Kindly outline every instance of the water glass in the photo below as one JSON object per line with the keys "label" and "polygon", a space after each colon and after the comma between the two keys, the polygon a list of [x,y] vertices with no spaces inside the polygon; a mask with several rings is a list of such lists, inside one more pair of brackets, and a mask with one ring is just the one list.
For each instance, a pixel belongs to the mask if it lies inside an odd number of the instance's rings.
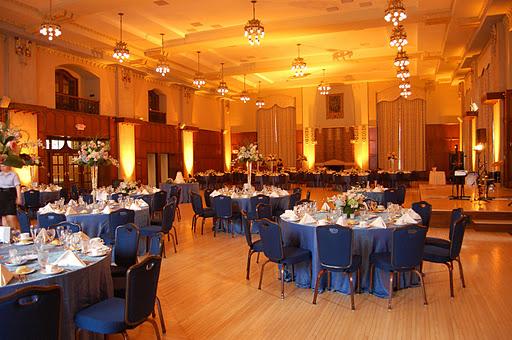
{"label": "water glass", "polygon": [[49,254],[48,250],[42,249],[40,249],[37,254],[38,257],[38,261],[40,268],[44,269],[48,263],[49,255]]}

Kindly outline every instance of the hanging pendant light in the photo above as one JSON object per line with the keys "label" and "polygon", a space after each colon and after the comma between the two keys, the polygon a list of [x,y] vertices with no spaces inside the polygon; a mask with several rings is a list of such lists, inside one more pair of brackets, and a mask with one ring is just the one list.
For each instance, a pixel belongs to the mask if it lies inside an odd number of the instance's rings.
{"label": "hanging pendant light", "polygon": [[118,13],[118,14],[120,18],[120,40],[116,42],[116,44],[113,51],[113,58],[118,60],[119,64],[126,60],[128,60],[130,56],[129,51],[127,47],[127,43],[122,40],[122,19],[124,14],[122,13]]}
{"label": "hanging pendant light", "polygon": [[404,46],[408,44],[407,35],[403,26],[399,25],[395,27],[394,26],[390,40],[390,46],[393,47],[397,47],[398,51],[402,50]]}
{"label": "hanging pendant light", "polygon": [[244,90],[241,92],[240,99],[242,102],[247,103],[251,99],[248,92],[246,90],[246,76],[244,73]]}
{"label": "hanging pendant light", "polygon": [[50,0],[49,3],[49,14],[46,18],[44,22],[40,25],[40,31],[39,29],[40,34],[48,38],[49,41],[51,41],[55,38],[60,36],[62,34],[61,27],[61,26],[56,23],[52,13],[52,0]]}
{"label": "hanging pendant light", "polygon": [[301,44],[297,44],[298,52],[298,57],[293,60],[291,69],[294,74],[295,77],[302,77],[307,69],[307,65],[303,58],[301,57],[300,56],[300,48]]}
{"label": "hanging pendant light", "polygon": [[412,94],[411,89],[411,85],[409,81],[407,80],[403,80],[400,84],[399,86],[400,92],[401,90],[400,95],[405,98],[409,97]]}
{"label": "hanging pendant light", "polygon": [[410,78],[410,72],[408,68],[409,67],[402,67],[404,68],[400,68],[397,70],[396,77],[402,80],[402,81],[406,79]]}
{"label": "hanging pendant light", "polygon": [[259,20],[255,18],[255,8],[256,0],[252,0],[253,8],[253,18],[248,21],[244,28],[245,33],[245,37],[247,37],[249,42],[251,46],[255,44],[260,46],[260,42],[264,37],[264,28]]}
{"label": "hanging pendant light", "polygon": [[195,75],[195,77],[193,81],[193,85],[199,89],[204,86],[205,86],[206,82],[204,77],[202,73],[200,73],[200,51],[197,51],[197,62],[198,66],[197,67],[197,71]]}
{"label": "hanging pendant light", "polygon": [[318,90],[321,95],[328,95],[331,89],[330,85],[326,82],[325,81],[325,69],[323,69],[323,78],[321,82],[318,87]]}
{"label": "hanging pendant light", "polygon": [[217,89],[217,92],[221,95],[223,96],[229,92],[229,90],[225,81],[224,80],[223,71],[223,67],[224,63],[221,63],[221,80]]}
{"label": "hanging pendant light", "polygon": [[389,0],[387,9],[385,10],[385,14],[384,18],[386,22],[391,22],[394,26],[398,26],[400,22],[401,22],[407,18],[407,15],[402,0]]}
{"label": "hanging pendant light", "polygon": [[262,99],[260,95],[261,85],[261,81],[259,81],[258,90],[258,97],[256,101],[256,106],[261,109],[265,104],[264,100]]}
{"label": "hanging pendant light", "polygon": [[167,61],[167,57],[165,56],[164,49],[164,35],[165,34],[161,33],[161,54],[159,58],[159,62],[156,67],[155,71],[160,74],[163,77],[167,76],[165,75],[170,72],[170,68]]}
{"label": "hanging pendant light", "polygon": [[394,61],[394,65],[397,67],[404,67],[409,66],[410,62],[409,58],[406,52],[406,51],[403,50],[398,52],[396,57]]}

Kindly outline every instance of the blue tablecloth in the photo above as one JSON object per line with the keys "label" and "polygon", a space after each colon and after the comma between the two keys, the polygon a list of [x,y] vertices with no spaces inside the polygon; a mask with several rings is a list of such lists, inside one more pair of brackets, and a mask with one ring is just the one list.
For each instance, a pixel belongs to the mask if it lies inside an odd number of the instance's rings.
{"label": "blue tablecloth", "polygon": [[[320,270],[320,264],[317,245],[316,230],[316,226],[306,225],[285,221],[280,218],[280,225],[282,229],[283,239],[286,246],[295,246],[310,250],[312,254],[312,270],[313,280],[311,280],[310,273],[309,264],[303,263],[295,266],[295,282],[298,287],[314,289],[317,274]],[[353,253],[362,256],[361,277],[361,290],[368,292],[370,284],[369,279],[369,258],[372,253],[391,251],[391,246],[392,228],[386,229],[354,229],[354,242]],[[385,298],[389,296],[389,274],[376,268],[374,278],[374,289],[373,294],[379,297]],[[331,282],[331,289],[346,294],[350,294],[349,281],[348,276],[340,273],[332,273]],[[401,281],[400,283],[402,288],[410,286],[409,275],[401,275]],[[327,283],[327,274],[322,279],[320,286],[320,291],[325,290]],[[356,277],[355,272],[353,277],[355,282]],[[413,285],[417,282],[413,280]]]}
{"label": "blue tablecloth", "polygon": [[[40,206],[44,206],[49,203],[55,202],[55,201],[59,200],[60,196],[60,191],[40,191]],[[24,205],[24,196],[22,192],[22,205]]]}
{"label": "blue tablecloth", "polygon": [[[6,295],[26,286],[40,286],[59,285],[62,289],[62,306],[61,339],[74,339],[75,326],[73,319],[75,314],[80,310],[92,304],[96,303],[113,296],[113,286],[110,267],[111,261],[110,255],[102,257],[93,257],[83,256],[79,255],[88,265],[84,268],[78,268],[68,267],[64,273],[49,276],[41,274],[37,272],[27,275],[28,282],[21,283],[14,278],[6,287],[0,287],[0,296]],[[12,247],[16,247],[19,253],[25,253],[33,246],[18,246],[0,245],[0,253],[1,261],[4,262],[8,257],[8,250]],[[52,261],[56,260],[63,251],[63,247],[49,247],[50,255],[48,260]],[[39,268],[37,261],[32,261],[26,265],[33,268]],[[87,332],[83,332],[81,339],[92,338],[92,336],[87,337]],[[30,320],[27,320],[27,326],[30,326]],[[102,335],[94,337],[100,339]],[[14,267],[9,269],[14,271]]]}
{"label": "blue tablecloth", "polygon": [[370,199],[377,202],[379,204],[384,205],[385,202],[384,197],[384,192],[368,192],[364,191],[360,193],[362,194],[368,199]]}
{"label": "blue tablecloth", "polygon": [[161,183],[160,185],[160,189],[169,193],[171,192],[171,187],[173,186],[177,186],[181,188],[181,192],[180,201],[179,203],[190,203],[191,201],[191,192],[194,192],[199,193],[200,191],[199,187],[199,183],[195,182],[193,183]]}

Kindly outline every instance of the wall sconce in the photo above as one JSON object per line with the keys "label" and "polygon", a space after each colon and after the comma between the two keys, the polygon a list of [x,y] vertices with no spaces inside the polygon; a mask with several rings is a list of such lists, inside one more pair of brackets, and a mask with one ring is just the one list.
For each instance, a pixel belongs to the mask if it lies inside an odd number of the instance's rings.
{"label": "wall sconce", "polygon": [[84,131],[86,127],[86,125],[84,124],[79,123],[75,124],[75,126],[76,130],[80,131]]}
{"label": "wall sconce", "polygon": [[180,127],[178,128],[182,130],[185,129],[186,125],[185,123],[179,123],[178,127]]}
{"label": "wall sconce", "polygon": [[31,57],[31,54],[32,44],[30,40],[26,40],[24,41],[18,37],[15,37],[15,53],[20,56],[25,57]]}

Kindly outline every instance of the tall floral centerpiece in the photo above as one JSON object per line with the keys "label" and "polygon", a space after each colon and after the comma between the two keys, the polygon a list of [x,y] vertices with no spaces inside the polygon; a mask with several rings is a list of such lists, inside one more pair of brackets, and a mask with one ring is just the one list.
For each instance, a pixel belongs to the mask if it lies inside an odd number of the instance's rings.
{"label": "tall floral centerpiece", "polygon": [[398,157],[396,153],[395,152],[391,152],[387,154],[387,158],[390,163],[390,169],[391,171],[395,171],[395,164],[398,159]]}
{"label": "tall floral centerpiece", "polygon": [[248,145],[240,147],[237,153],[237,160],[242,163],[246,163],[247,167],[247,187],[250,188],[252,187],[251,183],[252,171],[252,163],[260,161],[262,157],[258,150],[257,144],[252,143]]}
{"label": "tall floral centerpiece", "polygon": [[24,166],[25,162],[20,155],[21,147],[22,146],[21,139],[21,132],[17,129],[12,129],[8,127],[8,124],[0,123],[0,165],[11,166],[11,167],[20,168]]}
{"label": "tall floral centerpiece", "polygon": [[304,155],[298,155],[297,157],[297,161],[300,165],[300,169],[303,169],[304,167],[304,162],[307,162],[307,157]]}
{"label": "tall floral centerpiece", "polygon": [[92,188],[94,191],[97,189],[98,173],[98,167],[111,165],[118,166],[117,160],[111,157],[108,152],[109,148],[104,142],[92,140],[87,143],[82,145],[78,152],[78,156],[73,159],[74,164],[77,164],[82,166],[86,166],[91,168],[91,176]]}
{"label": "tall floral centerpiece", "polygon": [[20,156],[23,160],[25,165],[29,167],[30,172],[31,182],[33,186],[38,184],[34,181],[35,177],[35,172],[36,168],[44,166],[43,165],[42,159],[39,157],[38,152],[39,149],[44,149],[44,145],[40,139],[35,140],[37,141],[31,141],[23,142],[21,145],[22,152]]}
{"label": "tall floral centerpiece", "polygon": [[336,209],[341,211],[348,216],[352,215],[362,207],[364,202],[365,196],[359,193],[349,192],[343,192],[345,193],[335,195],[327,199],[327,201],[333,203]]}
{"label": "tall floral centerpiece", "polygon": [[277,160],[277,156],[274,154],[269,154],[266,159],[266,161],[270,163],[271,168],[270,169],[271,173],[273,173],[273,170],[274,162],[278,161]]}

